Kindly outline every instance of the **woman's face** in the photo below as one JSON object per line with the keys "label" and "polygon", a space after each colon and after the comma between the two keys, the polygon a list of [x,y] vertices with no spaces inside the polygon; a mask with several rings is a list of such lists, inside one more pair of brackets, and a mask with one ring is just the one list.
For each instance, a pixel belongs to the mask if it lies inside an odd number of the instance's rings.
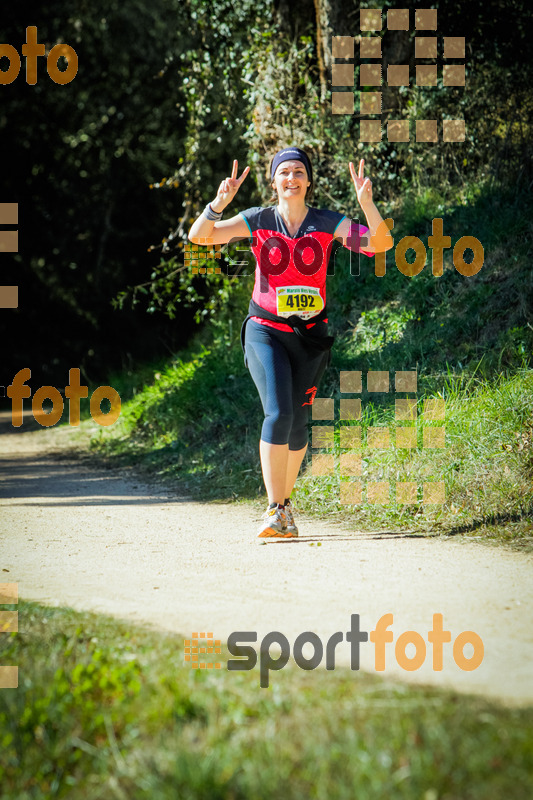
{"label": "woman's face", "polygon": [[293,161],[284,161],[277,167],[272,184],[273,188],[277,193],[279,199],[287,199],[293,197],[305,198],[307,188],[311,185],[303,162],[295,160]]}

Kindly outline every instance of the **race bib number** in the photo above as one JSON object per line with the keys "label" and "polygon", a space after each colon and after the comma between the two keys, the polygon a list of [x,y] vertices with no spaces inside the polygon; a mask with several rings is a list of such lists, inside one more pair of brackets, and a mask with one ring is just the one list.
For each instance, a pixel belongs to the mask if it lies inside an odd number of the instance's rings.
{"label": "race bib number", "polygon": [[303,319],[308,319],[318,314],[324,307],[324,303],[318,288],[305,286],[287,286],[276,288],[277,316],[288,317],[295,314]]}

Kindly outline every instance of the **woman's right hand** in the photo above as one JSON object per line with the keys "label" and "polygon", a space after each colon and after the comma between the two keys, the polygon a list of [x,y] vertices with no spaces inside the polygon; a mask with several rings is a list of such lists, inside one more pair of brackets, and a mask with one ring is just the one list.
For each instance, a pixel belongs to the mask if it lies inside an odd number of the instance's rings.
{"label": "woman's right hand", "polygon": [[231,203],[242,183],[250,171],[249,165],[245,168],[240,178],[237,179],[238,161],[234,160],[233,164],[232,175],[221,182],[215,200],[210,204],[214,211],[222,211],[225,207]]}

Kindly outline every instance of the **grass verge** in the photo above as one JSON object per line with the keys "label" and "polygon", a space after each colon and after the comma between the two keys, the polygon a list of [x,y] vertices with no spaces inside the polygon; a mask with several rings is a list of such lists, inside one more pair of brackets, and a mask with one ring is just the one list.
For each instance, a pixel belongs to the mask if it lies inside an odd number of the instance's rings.
{"label": "grass verge", "polygon": [[[361,420],[340,420],[341,400],[356,395],[340,395],[338,368],[330,368],[322,395],[334,399],[334,419],[314,422],[310,442],[323,425],[334,432],[329,446],[310,448],[292,499],[299,510],[313,516],[333,518],[357,528],[388,529],[394,527],[421,532],[466,533],[532,547],[533,537],[533,370],[527,369],[490,381],[466,374],[449,374],[437,392],[435,376],[421,377],[417,393],[362,394]],[[92,441],[93,451],[121,464],[134,463],[200,500],[220,499],[264,503],[258,451],[262,414],[253,383],[241,364],[241,352],[204,349],[187,361],[179,359],[159,372],[126,403],[120,421],[111,429],[99,431]],[[412,421],[395,419],[397,399],[414,401]],[[430,420],[425,404],[428,399],[444,400],[444,419]],[[361,446],[343,447],[341,429],[360,429]],[[388,429],[389,447],[372,448],[370,429]],[[318,456],[330,457],[329,475],[313,475],[313,461]],[[347,503],[346,487],[360,482],[363,488],[359,504]],[[372,498],[367,484],[381,484],[380,503]],[[410,436],[411,447],[396,446],[402,436]],[[346,460],[348,456],[357,460],[350,465]]]}
{"label": "grass verge", "polygon": [[183,665],[183,639],[175,635],[155,633],[102,616],[20,602],[18,608],[25,632],[3,636],[0,644],[1,664],[19,664],[20,688],[0,691],[0,780],[3,800],[26,800],[37,798],[164,800],[177,797],[242,800],[303,797],[372,800],[492,800],[529,798],[533,765],[533,708],[511,709],[475,697],[391,683],[377,677],[347,670],[304,672],[293,664],[276,674],[269,689],[259,689],[257,669],[250,672],[198,671]]}

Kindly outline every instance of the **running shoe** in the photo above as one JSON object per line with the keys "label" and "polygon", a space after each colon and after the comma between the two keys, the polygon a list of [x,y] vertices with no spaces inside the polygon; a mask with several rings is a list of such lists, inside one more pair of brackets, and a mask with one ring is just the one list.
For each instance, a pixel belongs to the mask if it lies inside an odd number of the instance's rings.
{"label": "running shoe", "polygon": [[274,506],[268,508],[263,517],[263,522],[258,532],[258,537],[263,538],[271,537],[272,538],[291,538],[295,534],[287,531],[287,523],[284,506]]}
{"label": "running shoe", "polygon": [[292,511],[292,506],[289,499],[289,501],[285,503],[285,514],[287,526],[286,531],[294,537],[298,537],[298,529],[295,523]]}

